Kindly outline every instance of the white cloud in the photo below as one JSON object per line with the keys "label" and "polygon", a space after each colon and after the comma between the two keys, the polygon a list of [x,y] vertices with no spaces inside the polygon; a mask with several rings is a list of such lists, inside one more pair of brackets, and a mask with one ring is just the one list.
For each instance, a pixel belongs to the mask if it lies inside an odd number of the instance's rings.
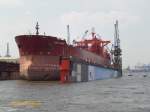
{"label": "white cloud", "polygon": [[88,24],[96,25],[98,24],[103,25],[108,23],[108,24],[112,23],[117,19],[123,24],[133,24],[139,22],[140,18],[139,16],[133,15],[130,14],[126,12],[112,11],[107,13],[103,12],[97,12],[93,13],[87,12],[70,12],[63,15],[62,14],[61,20],[63,24],[79,25]]}
{"label": "white cloud", "polygon": [[17,6],[22,4],[22,0],[0,0],[0,5],[3,6],[9,6],[13,5]]}

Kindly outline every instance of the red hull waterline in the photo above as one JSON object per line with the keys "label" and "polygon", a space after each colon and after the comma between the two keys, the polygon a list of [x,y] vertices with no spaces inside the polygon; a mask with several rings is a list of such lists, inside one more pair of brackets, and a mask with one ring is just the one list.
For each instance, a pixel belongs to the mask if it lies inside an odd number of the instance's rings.
{"label": "red hull waterline", "polygon": [[[38,34],[34,35],[20,35],[15,37],[15,40],[17,44],[19,50],[20,58],[20,75],[23,79],[30,80],[36,80],[40,81],[49,80],[60,80],[60,62],[62,57],[68,57],[72,56],[87,62],[100,65],[105,67],[109,67],[109,69],[112,65],[111,64],[110,54],[105,47],[109,42],[110,41],[103,41],[100,39],[96,38],[95,34],[93,32],[91,40],[87,40],[76,42],[76,45],[68,45],[65,40],[60,39],[56,37],[51,36],[39,35]],[[90,46],[87,44],[91,44]]]}

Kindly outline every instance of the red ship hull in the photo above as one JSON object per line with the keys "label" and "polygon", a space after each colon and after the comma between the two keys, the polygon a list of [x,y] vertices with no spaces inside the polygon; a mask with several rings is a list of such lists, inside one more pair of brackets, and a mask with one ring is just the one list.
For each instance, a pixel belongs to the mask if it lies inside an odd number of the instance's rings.
{"label": "red ship hull", "polygon": [[20,74],[23,79],[32,80],[60,80],[60,73],[59,65],[61,57],[68,56],[73,56],[83,60],[90,63],[95,63],[107,67],[105,66],[110,66],[111,60],[110,62],[110,58],[106,58],[102,56],[96,54],[87,50],[76,47],[69,45],[67,45],[65,40],[62,40],[55,37],[50,36],[36,35],[20,35],[15,38],[17,45],[19,49],[20,59]]}

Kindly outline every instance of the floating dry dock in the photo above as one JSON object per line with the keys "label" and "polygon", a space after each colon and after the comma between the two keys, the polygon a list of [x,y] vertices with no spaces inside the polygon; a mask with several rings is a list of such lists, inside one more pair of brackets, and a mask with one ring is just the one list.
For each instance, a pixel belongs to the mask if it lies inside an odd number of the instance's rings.
{"label": "floating dry dock", "polygon": [[71,57],[67,58],[62,58],[60,65],[60,71],[61,81],[62,83],[69,82],[86,82],[94,80],[99,80],[111,78],[121,77],[122,75],[122,71],[111,67],[105,67],[101,65],[95,64],[89,63],[91,62],[86,62],[82,60],[78,59],[74,57]]}

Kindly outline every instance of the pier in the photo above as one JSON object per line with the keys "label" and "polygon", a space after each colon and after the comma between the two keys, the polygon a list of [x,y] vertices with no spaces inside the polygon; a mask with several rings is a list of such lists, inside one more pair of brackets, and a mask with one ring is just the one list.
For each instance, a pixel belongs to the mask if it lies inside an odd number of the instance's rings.
{"label": "pier", "polygon": [[20,79],[19,74],[19,63],[9,62],[4,61],[0,61],[0,80],[15,80]]}

